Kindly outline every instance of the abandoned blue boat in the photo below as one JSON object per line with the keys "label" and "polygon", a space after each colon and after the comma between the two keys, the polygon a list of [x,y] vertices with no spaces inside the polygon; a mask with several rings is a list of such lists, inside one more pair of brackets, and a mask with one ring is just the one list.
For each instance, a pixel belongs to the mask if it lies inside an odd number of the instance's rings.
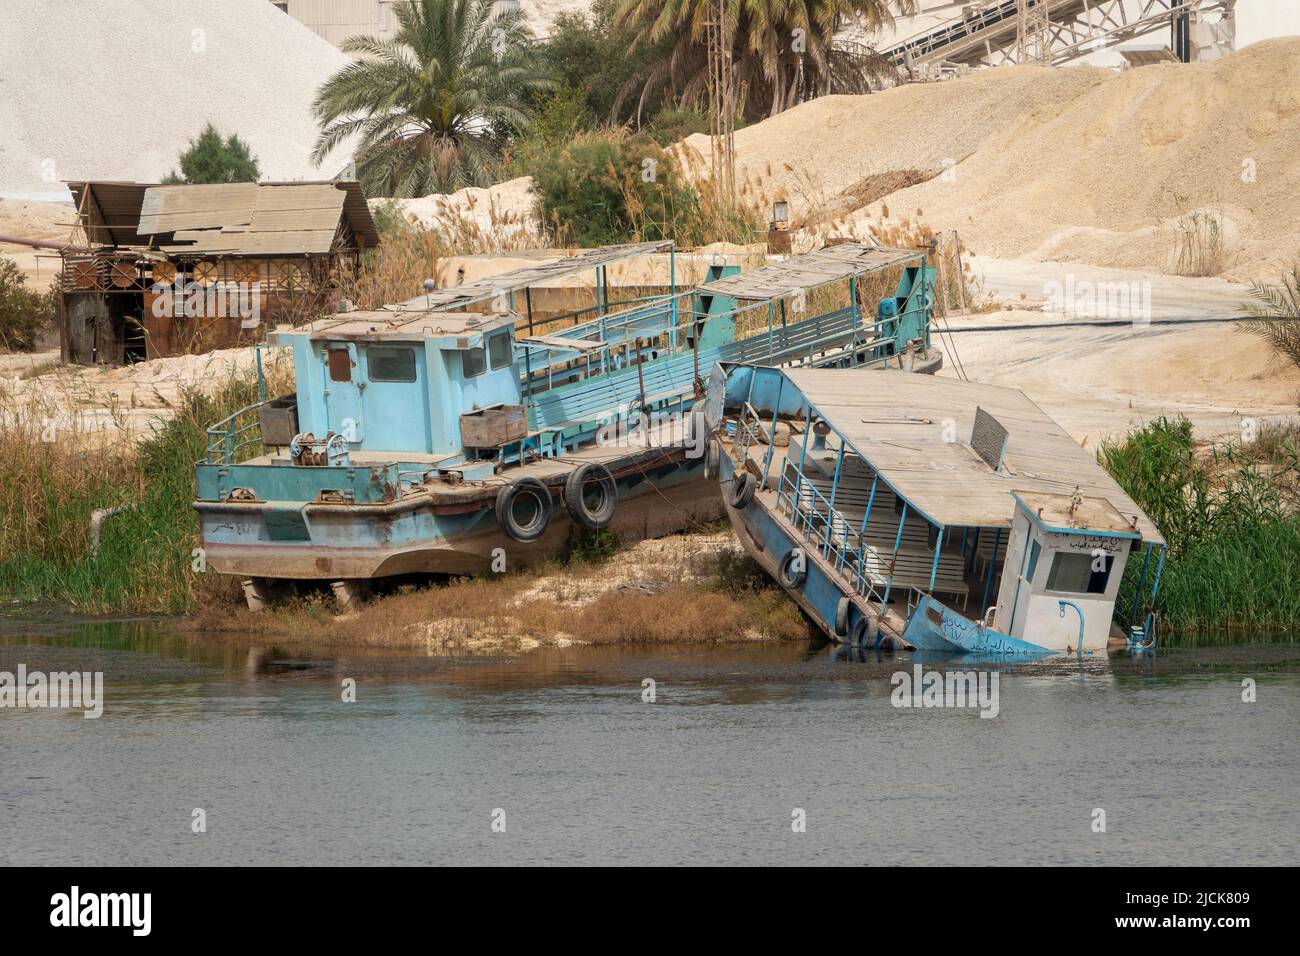
{"label": "abandoned blue boat", "polygon": [[[1154,604],[1167,546],[1153,522],[1088,453],[1019,390],[888,370],[863,376],[832,369],[780,369],[724,362],[714,370],[703,414],[716,437],[720,484],[731,522],[748,553],[778,581],[831,639],[848,643],[969,654],[1095,653],[1114,643],[1148,647],[1155,637]],[[1137,559],[1141,570],[1125,575],[1126,566]]]}
{"label": "abandoned blue boat", "polygon": [[[241,576],[250,607],[262,607],[277,581],[327,581],[345,606],[372,580],[410,574],[469,574],[525,564],[560,552],[572,528],[613,529],[624,541],[666,533],[721,515],[715,487],[703,479],[705,436],[691,413],[709,370],[717,361],[934,371],[942,360],[929,338],[932,292],[924,252],[846,243],[741,275],[736,267],[711,266],[709,282],[690,290],[676,290],[610,303],[606,267],[633,256],[667,253],[673,275],[671,243],[640,243],[599,249],[447,289],[371,312],[346,312],[268,335],[268,344],[293,350],[296,394],[259,403],[210,428],[208,454],[196,467],[202,550],[210,570]],[[530,291],[537,283],[596,270],[595,306],[558,315],[535,315]],[[891,292],[865,310],[860,303],[882,281]]]}

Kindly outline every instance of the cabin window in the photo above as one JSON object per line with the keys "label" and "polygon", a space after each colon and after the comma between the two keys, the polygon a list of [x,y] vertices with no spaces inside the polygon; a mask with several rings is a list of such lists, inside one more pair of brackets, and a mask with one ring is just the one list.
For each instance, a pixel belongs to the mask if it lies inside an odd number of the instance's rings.
{"label": "cabin window", "polygon": [[327,361],[329,377],[332,382],[350,382],[352,365],[349,350],[345,348],[331,348],[327,350]]}
{"label": "cabin window", "polygon": [[416,382],[416,363],[415,350],[407,348],[373,347],[367,350],[368,369],[370,380],[384,382]]}
{"label": "cabin window", "polygon": [[503,368],[511,364],[512,359],[511,338],[508,331],[493,335],[488,341],[488,347],[491,370],[497,370]]}
{"label": "cabin window", "polygon": [[461,351],[463,377],[467,379],[481,375],[486,371],[484,350],[482,346]]}
{"label": "cabin window", "polygon": [[1037,562],[1040,554],[1041,548],[1040,542],[1036,540],[1031,543],[1031,545],[1028,562],[1024,580],[1028,582],[1032,583],[1035,574]]}
{"label": "cabin window", "polygon": [[1094,562],[1098,560],[1090,553],[1059,552],[1054,556],[1047,583],[1047,589],[1054,592],[1100,594],[1105,592],[1114,558],[1110,554],[1100,558],[1101,570],[1094,570]]}

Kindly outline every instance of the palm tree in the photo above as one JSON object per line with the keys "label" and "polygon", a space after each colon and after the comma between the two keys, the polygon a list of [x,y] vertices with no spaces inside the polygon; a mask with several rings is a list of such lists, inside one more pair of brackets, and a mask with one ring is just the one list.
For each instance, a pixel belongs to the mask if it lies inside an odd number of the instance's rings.
{"label": "palm tree", "polygon": [[322,129],[312,154],[317,164],[338,145],[358,135],[357,172],[363,187],[372,195],[407,197],[491,184],[490,169],[505,138],[526,129],[531,119],[528,95],[553,86],[542,70],[517,5],[497,5],[491,0],[411,0],[393,5],[399,29],[390,40],[361,35],[349,38],[341,48],[358,58],[329,79],[319,90],[313,107]]}
{"label": "palm tree", "polygon": [[1275,286],[1253,281],[1249,292],[1258,302],[1248,305],[1249,317],[1238,323],[1240,328],[1267,341],[1276,352],[1300,367],[1300,261],[1283,277],[1281,285]]}
{"label": "palm tree", "polygon": [[[743,91],[745,115],[752,120],[774,115],[803,100],[827,92],[865,92],[871,77],[893,73],[893,67],[866,49],[855,52],[833,46],[834,32],[852,21],[870,33],[893,23],[894,15],[915,13],[917,0],[724,0],[727,19],[733,38],[733,77],[737,94]],[[640,84],[642,102],[653,89],[668,85],[684,106],[698,105],[707,94],[706,25],[717,9],[718,0],[621,0],[615,19],[615,28],[628,31],[638,45],[647,45],[671,35],[677,38],[669,57],[629,83],[622,92],[626,95]]]}

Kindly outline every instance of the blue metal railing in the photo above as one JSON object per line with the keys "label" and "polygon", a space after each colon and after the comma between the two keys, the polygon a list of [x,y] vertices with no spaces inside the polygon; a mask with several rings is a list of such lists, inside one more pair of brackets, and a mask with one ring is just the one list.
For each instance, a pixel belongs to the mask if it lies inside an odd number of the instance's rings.
{"label": "blue metal railing", "polygon": [[207,464],[232,464],[244,460],[246,451],[255,448],[260,452],[262,446],[260,416],[258,412],[269,400],[249,405],[207,429]]}
{"label": "blue metal railing", "polygon": [[777,505],[779,511],[784,511],[795,528],[803,533],[805,540],[812,544],[819,537],[818,548],[824,559],[830,561],[838,572],[847,578],[855,592],[865,597],[872,603],[879,603],[882,614],[887,600],[876,588],[876,584],[886,586],[888,582],[871,574],[865,560],[865,539],[856,532],[851,533],[858,545],[850,547],[849,523],[813,483],[787,460],[787,467],[782,468],[778,484]]}

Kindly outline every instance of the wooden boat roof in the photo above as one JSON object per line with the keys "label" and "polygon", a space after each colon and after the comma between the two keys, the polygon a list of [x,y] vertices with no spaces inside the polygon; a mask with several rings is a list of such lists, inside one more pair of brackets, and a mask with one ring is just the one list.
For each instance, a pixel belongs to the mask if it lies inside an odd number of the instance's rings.
{"label": "wooden boat roof", "polygon": [[[1070,496],[1077,485],[1084,497],[1105,501],[1149,543],[1165,543],[1153,522],[1094,458],[1057,423],[1018,389],[893,370],[790,369],[783,372],[815,409],[881,477],[899,495],[933,522],[948,526],[1009,527],[1016,509],[1013,491],[1024,501],[1038,501],[1037,495]],[[993,417],[1007,432],[1002,468],[996,471],[971,444],[977,407]],[[1112,531],[1109,520],[1095,530]]]}
{"label": "wooden boat roof", "polygon": [[554,279],[594,269],[638,256],[673,250],[672,241],[658,241],[612,245],[591,249],[536,265],[532,265],[465,283],[457,286],[434,290],[401,303],[383,306],[386,310],[403,311],[434,309],[449,311],[459,309],[504,294],[524,289]]}
{"label": "wooden boat roof", "polygon": [[373,310],[338,314],[293,328],[277,329],[274,334],[306,335],[313,341],[336,340],[381,340],[420,341],[430,338],[466,335],[488,332],[501,327],[512,327],[519,317],[512,313],[494,314],[428,311],[398,314],[381,310]]}
{"label": "wooden boat roof", "polygon": [[699,287],[699,292],[721,295],[743,300],[760,301],[776,300],[798,292],[866,273],[877,271],[921,258],[924,251],[896,249],[860,243],[842,243],[760,268],[707,283]]}

